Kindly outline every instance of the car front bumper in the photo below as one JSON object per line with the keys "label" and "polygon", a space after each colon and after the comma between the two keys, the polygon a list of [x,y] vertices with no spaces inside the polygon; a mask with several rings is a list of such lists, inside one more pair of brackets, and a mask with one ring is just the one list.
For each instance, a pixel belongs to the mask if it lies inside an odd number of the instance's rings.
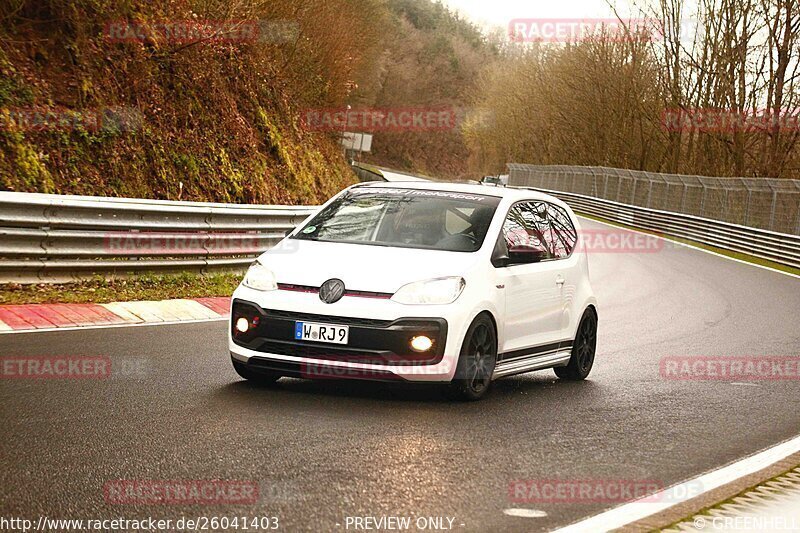
{"label": "car front bumper", "polygon": [[[343,297],[342,305],[321,303],[317,295],[280,291],[258,292],[240,286],[234,295],[229,326],[229,346],[232,359],[256,371],[270,370],[285,375],[305,378],[395,380],[431,382],[446,382],[452,379],[458,359],[464,320],[452,306],[407,306],[386,300],[352,297]],[[349,326],[349,340],[347,346],[317,342],[294,340],[295,321],[343,325]],[[408,347],[410,339],[422,333],[435,340],[433,347],[425,353],[416,353]],[[247,318],[252,327],[244,334],[237,332],[233,327],[240,317]]]}

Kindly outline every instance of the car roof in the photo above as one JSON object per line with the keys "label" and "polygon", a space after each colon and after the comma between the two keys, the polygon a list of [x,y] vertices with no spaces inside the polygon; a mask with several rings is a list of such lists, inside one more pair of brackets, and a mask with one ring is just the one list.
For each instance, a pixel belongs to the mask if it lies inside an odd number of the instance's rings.
{"label": "car roof", "polygon": [[393,182],[367,182],[358,184],[353,187],[375,189],[398,189],[429,190],[455,192],[509,198],[513,201],[524,199],[536,199],[545,200],[560,204],[562,203],[557,199],[544,193],[530,189],[513,187],[501,187],[477,184],[430,181],[397,181]]}

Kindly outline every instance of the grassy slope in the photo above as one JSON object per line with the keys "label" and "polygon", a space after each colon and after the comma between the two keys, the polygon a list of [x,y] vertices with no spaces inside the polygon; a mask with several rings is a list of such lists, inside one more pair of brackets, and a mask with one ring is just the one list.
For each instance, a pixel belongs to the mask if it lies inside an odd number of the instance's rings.
{"label": "grassy slope", "polygon": [[0,285],[0,304],[81,303],[105,303],[119,301],[154,300],[216,296],[230,296],[241,281],[242,275],[229,273],[202,275],[187,274],[171,276],[145,276],[128,279],[107,280],[101,279],[93,279],[74,283],[27,285],[10,284]]}
{"label": "grassy slope", "polygon": [[[136,3],[95,0],[29,2],[15,17],[0,17],[0,190],[253,203],[317,203],[356,179],[341,156],[335,136],[302,130],[298,124],[292,89],[276,73],[276,62],[283,52],[276,44],[208,42],[186,47],[169,42],[112,42],[103,31],[104,20],[188,18],[182,13],[162,12],[172,4],[166,2]],[[50,128],[40,132],[18,127],[10,117],[14,110],[67,110],[89,114],[110,108],[122,111],[123,127],[107,119],[102,127]]]}

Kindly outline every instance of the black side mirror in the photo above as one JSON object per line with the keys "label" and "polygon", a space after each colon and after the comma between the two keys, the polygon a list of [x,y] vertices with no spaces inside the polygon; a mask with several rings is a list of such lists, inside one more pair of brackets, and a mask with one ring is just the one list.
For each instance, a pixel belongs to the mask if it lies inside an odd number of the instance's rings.
{"label": "black side mirror", "polygon": [[497,268],[508,266],[510,261],[506,242],[502,231],[496,242],[490,261],[493,266]]}

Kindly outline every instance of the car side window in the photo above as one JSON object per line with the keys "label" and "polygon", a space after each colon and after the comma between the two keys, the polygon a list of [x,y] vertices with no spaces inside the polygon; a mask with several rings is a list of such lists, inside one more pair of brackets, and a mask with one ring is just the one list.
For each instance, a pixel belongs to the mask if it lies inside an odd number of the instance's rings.
{"label": "car side window", "polygon": [[571,254],[577,241],[577,233],[566,211],[560,207],[543,201],[531,201],[516,203],[510,210],[503,227],[503,234],[506,245],[509,249],[513,247],[527,247],[539,249],[546,251],[544,260],[566,258]]}
{"label": "car side window", "polygon": [[575,248],[577,241],[577,231],[566,210],[559,206],[554,204],[548,204],[547,212],[547,216],[550,228],[546,235],[549,246],[556,258],[565,258],[569,256]]}
{"label": "car side window", "polygon": [[551,258],[545,237],[546,219],[535,212],[533,202],[521,202],[512,206],[504,223],[503,234],[508,250],[517,247],[542,249],[548,251],[546,258]]}

